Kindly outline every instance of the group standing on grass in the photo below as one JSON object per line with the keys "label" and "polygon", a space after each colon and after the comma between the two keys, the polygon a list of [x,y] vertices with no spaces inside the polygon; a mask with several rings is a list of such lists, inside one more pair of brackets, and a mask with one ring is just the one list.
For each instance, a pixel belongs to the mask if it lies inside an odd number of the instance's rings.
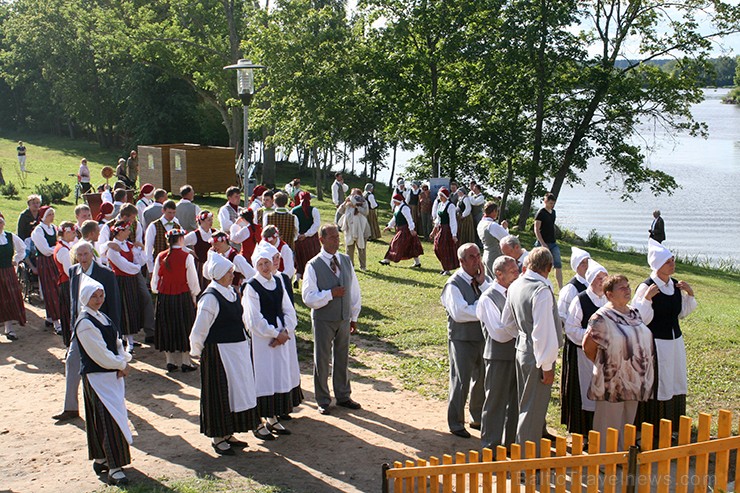
{"label": "group standing on grass", "polygon": [[[8,340],[18,340],[12,324],[26,324],[25,308],[15,267],[21,262],[38,280],[48,323],[67,345],[65,407],[55,418],[61,422],[79,418],[78,391],[82,380],[89,454],[95,473],[106,474],[111,485],[128,482],[122,468],[130,462],[131,433],[128,427],[124,381],[137,348],[149,343],[165,355],[166,372],[201,372],[200,431],[210,438],[215,454],[230,455],[247,444],[234,436],[247,431],[267,442],[292,433],[285,425],[303,400],[296,337],[295,288],[310,311],[314,345],[314,394],[320,414],[331,414],[332,389],[337,406],[357,410],[362,406],[352,399],[348,366],[350,335],[356,332],[362,297],[353,261],[357,250],[361,272],[367,270],[366,243],[382,237],[373,185],[350,189],[339,172],[331,188],[335,222],[322,225],[319,212],[296,177],[280,192],[258,185],[245,208],[240,207],[241,191],[234,186],[226,190],[227,202],[214,214],[193,204],[195,190],[189,184],[179,189],[181,201],[169,200],[165,191],[143,183],[135,204],[126,203],[122,188],[103,204],[95,220],[86,205],[75,208],[75,221],[57,221],[56,213],[33,194],[18,221],[18,235],[6,231],[6,219],[0,214],[0,314]],[[421,268],[422,238],[429,237],[447,280],[440,299],[448,314],[450,392],[447,419],[452,434],[470,438],[466,425],[480,430],[483,447],[535,441],[547,434],[545,420],[556,363],[562,349],[561,420],[572,434],[603,431],[642,419],[657,424],[662,417],[676,422],[686,407],[686,354],[679,322],[697,307],[690,285],[673,279],[675,261],[670,251],[652,239],[647,247],[651,276],[639,285],[633,298],[625,276],[612,276],[584,250],[572,247],[571,264],[574,274],[556,300],[548,276],[553,267],[560,286],[560,251],[555,238],[555,197],[548,194],[534,221],[538,246],[528,253],[499,217],[498,203],[485,200],[479,185],[471,181],[469,191],[453,182],[432,197],[427,183],[398,181],[390,203],[392,216],[384,230],[396,230],[381,264],[413,259],[412,268]],[[339,253],[342,232],[347,254]],[[120,171],[131,172],[125,161]]]}

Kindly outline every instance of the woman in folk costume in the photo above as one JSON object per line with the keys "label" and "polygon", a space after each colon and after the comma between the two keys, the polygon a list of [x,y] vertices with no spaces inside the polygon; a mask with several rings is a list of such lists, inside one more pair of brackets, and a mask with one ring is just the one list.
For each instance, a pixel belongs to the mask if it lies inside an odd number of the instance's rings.
{"label": "woman in folk costume", "polygon": [[5,337],[11,341],[17,340],[17,336],[12,328],[12,321],[16,321],[21,327],[26,325],[26,315],[21,286],[17,275],[15,266],[25,258],[26,254],[25,243],[17,235],[4,230],[6,222],[4,216],[0,212],[0,322],[4,323]]}
{"label": "woman in folk costume", "polygon": [[370,227],[366,216],[369,214],[368,203],[363,196],[360,188],[353,188],[350,194],[345,201],[344,213],[340,220],[340,229],[344,232],[346,251],[354,267],[355,248],[359,253],[360,271],[366,271],[366,243],[371,234]]}
{"label": "woman in folk costume", "polygon": [[297,288],[297,283],[304,273],[307,262],[317,255],[321,249],[318,234],[320,223],[320,215],[319,210],[310,204],[311,198],[310,192],[302,191],[297,195],[300,205],[293,208],[291,212],[298,218],[299,224],[299,233],[295,243],[295,256],[296,272],[294,288]]}
{"label": "woman in folk costume", "polygon": [[180,367],[183,372],[195,371],[196,367],[192,365],[189,354],[189,334],[195,318],[195,301],[200,289],[194,258],[183,249],[185,230],[173,229],[167,232],[167,240],[169,248],[158,255],[155,264],[151,281],[151,291],[157,295],[155,313],[155,348],[165,352],[168,372],[176,371]]}
{"label": "woman in folk costume", "polygon": [[147,183],[141,186],[139,200],[135,203],[138,211],[138,220],[142,225],[146,223],[145,222],[143,215],[146,208],[153,203],[153,198],[155,191],[154,185],[150,183]]}
{"label": "woman in folk costume", "polygon": [[382,235],[379,224],[377,213],[378,204],[374,194],[374,185],[371,183],[367,183],[364,188],[363,196],[368,204],[368,210],[367,219],[370,229],[370,236],[367,240],[371,241],[379,239]]}
{"label": "woman in folk costume", "polygon": [[71,266],[71,260],[70,251],[77,238],[77,229],[74,223],[67,221],[63,221],[58,228],[58,233],[59,239],[54,249],[54,260],[58,273],[58,281],[57,279],[60,314],[61,333],[65,347],[69,347],[71,339],[71,329],[70,325],[71,309],[71,304],[69,276],[69,270]]}
{"label": "woman in folk costume", "polygon": [[430,236],[434,244],[434,251],[442,266],[441,274],[448,275],[459,266],[459,262],[457,252],[457,227],[456,206],[449,201],[450,192],[447,188],[441,187],[438,193],[438,199],[434,204],[432,212],[435,226]]}
{"label": "woman in folk costume", "polygon": [[246,209],[241,209],[237,221],[231,226],[230,233],[231,241],[237,244],[241,244],[240,254],[250,261],[251,261],[252,254],[261,239],[261,226],[255,222],[255,211],[250,208]]}
{"label": "woman in folk costume", "polygon": [[99,212],[95,218],[96,221],[102,226],[109,221],[113,219],[114,215],[115,206],[110,202],[103,202],[100,207]]}
{"label": "woman in folk costume", "polygon": [[645,403],[640,403],[637,413],[637,423],[648,422],[654,424],[657,433],[661,418],[673,421],[673,429],[678,429],[680,416],[686,414],[687,373],[685,345],[679,321],[687,316],[696,309],[697,304],[692,287],[684,281],[678,281],[672,277],[675,272],[675,259],[673,254],[665,247],[653,239],[648,239],[648,263],[652,270],[650,277],[639,285],[631,304],[639,311],[643,321],[651,330],[655,343],[657,363],[657,386],[655,396]]}
{"label": "woman in folk costume", "polygon": [[265,440],[274,440],[274,434],[285,435],[291,434],[278,420],[279,415],[289,414],[294,407],[295,388],[300,386],[300,374],[292,373],[291,348],[287,343],[290,338],[294,338],[297,324],[297,315],[281,278],[272,275],[273,258],[278,251],[270,245],[265,245],[257,251],[254,258],[257,274],[247,284],[242,300],[247,328],[252,338],[258,413],[268,421],[253,431],[256,437]]}
{"label": "woman in folk costume", "polygon": [[[570,433],[577,433],[587,436],[589,430],[593,429],[593,420],[596,403],[587,396],[593,373],[594,365],[584,352],[582,344],[591,316],[608,301],[604,294],[603,283],[608,276],[607,270],[592,259],[586,258],[587,269],[583,277],[587,288],[572,299],[565,322],[565,340],[561,381],[561,423],[565,425]],[[581,265],[576,256],[584,253],[575,252],[575,246],[571,259],[571,264]]]}
{"label": "woman in folk costume", "polygon": [[37,225],[31,233],[31,238],[38,254],[36,264],[45,306],[47,323],[53,323],[54,330],[57,335],[62,335],[61,322],[60,323],[61,314],[58,285],[59,272],[54,259],[54,251],[57,241],[57,228],[53,223],[55,216],[55,210],[48,206],[42,206],[39,210]]}
{"label": "woman in folk costume", "polygon": [[142,327],[142,308],[139,304],[138,279],[142,268],[146,263],[146,256],[140,243],[135,244],[129,241],[131,230],[130,224],[126,221],[117,221],[112,230],[112,240],[119,248],[109,248],[107,252],[108,264],[115,274],[120,293],[121,303],[121,325],[120,330],[126,341],[127,351],[133,354],[134,342],[134,334],[138,333]]}
{"label": "woman in folk costume", "polygon": [[[241,295],[244,284],[256,274],[256,272],[250,263],[235,249],[231,247],[228,234],[222,231],[216,231],[211,238],[212,250],[228,260],[234,265],[235,269],[232,284],[237,290],[237,294]],[[203,276],[208,279],[205,272]]]}
{"label": "woman in folk costume", "polygon": [[475,226],[472,214],[472,206],[466,187],[462,187],[457,190],[458,200],[457,199],[458,218],[458,236],[459,244],[463,244],[471,242],[475,243],[476,238],[475,231]]}
{"label": "woman in folk costume", "polygon": [[108,482],[113,485],[124,485],[129,482],[121,468],[131,462],[129,446],[132,442],[132,436],[128,424],[128,418],[125,400],[125,385],[123,377],[128,375],[131,355],[125,351],[117,329],[110,320],[100,309],[105,301],[105,292],[102,285],[87,275],[82,275],[79,288],[79,301],[81,309],[72,335],[79,342],[85,411],[85,423],[87,438],[89,459],[94,460],[93,469],[98,475],[108,471]]}
{"label": "woman in folk costume", "polygon": [[280,255],[279,263],[275,268],[280,274],[285,274],[290,281],[295,273],[295,261],[293,252],[288,245],[281,237],[279,229],[274,225],[266,225],[262,232],[262,240],[258,246],[258,249],[266,244],[269,244],[276,248]]}
{"label": "woman in folk costume", "polygon": [[404,198],[401,194],[396,194],[392,197],[391,206],[393,210],[393,215],[390,221],[383,231],[387,231],[395,227],[396,233],[390,244],[384,259],[378,261],[383,265],[389,265],[391,261],[396,262],[413,258],[414,262],[411,268],[420,268],[421,264],[419,258],[424,252],[416,231],[416,225],[413,220],[409,206],[405,203]]}
{"label": "woman in folk costume", "polygon": [[217,231],[213,227],[214,215],[206,210],[202,210],[197,218],[198,228],[185,236],[185,246],[192,248],[196,258],[196,268],[198,275],[201,289],[202,291],[210,282],[202,276],[203,266],[207,259],[208,253],[211,248],[211,235]]}
{"label": "woman in folk costume", "polygon": [[577,247],[572,247],[570,262],[571,267],[575,274],[571,280],[560,290],[558,301],[558,311],[563,322],[567,319],[568,313],[572,300],[587,289],[588,285],[586,275],[589,265],[590,254],[586,251]]}
{"label": "woman in folk costume", "polygon": [[251,431],[258,427],[261,421],[256,409],[257,404],[250,341],[246,334],[243,317],[243,310],[237,291],[233,288],[234,265],[226,258],[211,250],[204,265],[204,275],[210,282],[198,301],[196,318],[190,336],[190,356],[201,360],[201,386],[200,431],[212,440],[213,450],[220,455],[235,455],[233,447],[242,447],[248,445],[234,438],[234,433]]}

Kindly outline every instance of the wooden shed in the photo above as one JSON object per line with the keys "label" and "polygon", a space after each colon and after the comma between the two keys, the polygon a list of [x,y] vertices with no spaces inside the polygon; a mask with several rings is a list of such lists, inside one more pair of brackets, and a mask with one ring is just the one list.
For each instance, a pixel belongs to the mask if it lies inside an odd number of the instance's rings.
{"label": "wooden shed", "polygon": [[181,186],[189,184],[195,189],[196,194],[211,193],[224,193],[228,187],[236,184],[235,161],[235,153],[234,148],[226,147],[198,146],[196,147],[173,147],[169,148],[170,166],[170,189],[174,194],[178,193]]}
{"label": "wooden shed", "polygon": [[170,165],[170,149],[176,149],[199,148],[199,144],[179,143],[173,144],[143,145],[138,146],[139,172],[140,184],[150,183],[157,188],[161,188],[171,192]]}

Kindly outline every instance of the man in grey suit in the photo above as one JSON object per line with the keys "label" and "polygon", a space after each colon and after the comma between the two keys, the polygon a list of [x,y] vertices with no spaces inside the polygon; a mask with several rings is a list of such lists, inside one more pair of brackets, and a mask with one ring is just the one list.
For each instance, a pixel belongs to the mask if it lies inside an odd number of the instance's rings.
{"label": "man in grey suit", "polygon": [[547,278],[553,267],[553,257],[549,250],[543,247],[536,247],[529,253],[527,271],[509,286],[506,304],[502,316],[503,327],[513,337],[517,337],[516,350],[517,383],[519,402],[519,415],[517,427],[517,443],[523,446],[526,441],[532,441],[538,446],[545,430],[546,417],[554,376],[554,369],[563,335],[559,316],[551,284]]}
{"label": "man in grey suit", "polygon": [[198,227],[196,219],[200,212],[200,208],[192,202],[194,198],[194,190],[192,186],[188,185],[184,185],[180,190],[181,200],[177,203],[176,210],[176,217],[182,228],[189,232],[195,231]]}
{"label": "man in grey suit", "polygon": [[302,286],[302,299],[311,310],[312,327],[314,339],[314,378],[315,396],[319,413],[325,415],[330,414],[331,396],[328,385],[330,360],[333,370],[332,375],[333,387],[338,406],[354,409],[360,409],[361,405],[350,398],[351,392],[348,366],[350,334],[357,332],[357,321],[361,308],[361,296],[359,284],[349,256],[338,253],[340,239],[337,224],[323,224],[320,229],[321,252],[307,263]]}
{"label": "man in grey suit", "polygon": [[[86,274],[103,285],[105,292],[105,301],[100,310],[110,318],[116,328],[120,328],[121,318],[121,305],[117,281],[113,272],[95,261],[93,245],[85,240],[79,240],[72,249],[72,256],[77,259],[78,263],[71,266],[69,270],[71,303],[71,327],[74,327],[79,311],[79,288],[81,277]],[[65,375],[66,383],[64,411],[52,417],[58,421],[67,421],[79,417],[78,395],[80,380],[80,347],[73,330],[73,335],[65,361]]]}
{"label": "man in grey suit", "polygon": [[516,375],[516,355],[515,338],[502,329],[501,316],[505,306],[508,286],[520,276],[516,259],[508,256],[499,256],[493,263],[492,269],[495,277],[491,286],[482,294],[477,307],[477,315],[481,322],[486,341],[484,351],[485,373],[485,397],[481,421],[481,437],[482,447],[494,450],[500,445],[509,446],[515,441],[518,421],[518,397]]}
{"label": "man in grey suit", "polygon": [[475,312],[481,293],[489,287],[491,279],[486,276],[479,248],[473,243],[466,243],[458,248],[458,256],[461,266],[447,281],[442,291],[441,301],[448,315],[448,342],[450,373],[448,408],[448,425],[451,433],[463,438],[469,438],[470,434],[465,428],[464,408],[470,390],[470,401],[469,408],[471,420],[470,424],[471,428],[480,429],[481,415],[484,399],[484,377],[483,354],[485,342],[480,323]]}

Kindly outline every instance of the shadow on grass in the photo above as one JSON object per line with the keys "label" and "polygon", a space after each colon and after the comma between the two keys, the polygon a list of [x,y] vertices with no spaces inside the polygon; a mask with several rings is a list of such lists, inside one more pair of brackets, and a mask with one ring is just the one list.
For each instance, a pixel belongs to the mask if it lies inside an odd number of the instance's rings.
{"label": "shadow on grass", "polygon": [[[439,285],[407,278],[395,276],[388,273],[368,270],[365,275],[384,281],[396,284],[427,288],[442,289]],[[434,273],[436,272],[436,270],[422,267],[421,272]],[[393,268],[389,265],[385,272]],[[365,307],[363,307],[363,316],[365,316]]]}

